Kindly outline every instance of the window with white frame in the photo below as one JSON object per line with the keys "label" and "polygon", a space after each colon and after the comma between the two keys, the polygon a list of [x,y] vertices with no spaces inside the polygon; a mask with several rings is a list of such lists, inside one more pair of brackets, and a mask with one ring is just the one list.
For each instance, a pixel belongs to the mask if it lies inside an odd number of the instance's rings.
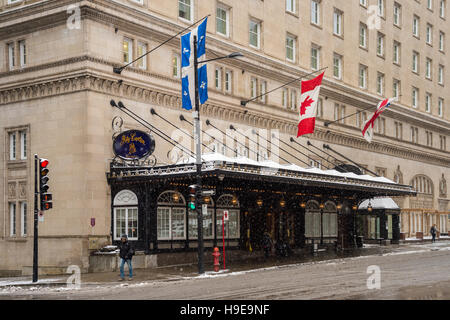
{"label": "window with white frame", "polygon": [[384,95],[384,74],[379,72],[377,74],[377,94],[382,95]]}
{"label": "window with white frame", "polygon": [[398,64],[400,64],[401,48],[401,44],[399,42],[395,41],[394,40],[393,47],[393,63]]}
{"label": "window with white frame", "polygon": [[169,190],[160,194],[157,200],[157,240],[178,240],[186,238],[186,203],[183,196],[178,192]]}
{"label": "window with white frame", "polygon": [[7,44],[8,48],[8,52],[9,66],[9,70],[11,70],[15,68],[16,66],[15,48],[15,43],[9,43]]}
{"label": "window with white frame", "polygon": [[398,122],[399,121],[394,121],[395,127],[395,134],[397,139],[402,140],[403,136],[403,132],[402,123]]}
{"label": "window with white frame", "polygon": [[20,135],[21,153],[21,160],[23,160],[27,159],[27,131],[20,131]]}
{"label": "window with white frame", "polygon": [[222,68],[220,67],[216,67],[215,70],[215,88],[218,90],[222,90]]}
{"label": "window with white frame", "polygon": [[413,50],[412,59],[412,71],[416,73],[420,72],[419,71],[419,53],[414,51]]}
{"label": "window with white frame", "polygon": [[297,12],[296,11],[296,0],[286,0],[286,11],[293,13]]}
{"label": "window with white frame", "polygon": [[401,84],[400,80],[394,79],[393,80],[393,97],[399,99],[399,98],[401,94],[401,88],[400,84]]}
{"label": "window with white frame", "polygon": [[377,34],[377,55],[382,56],[384,56],[384,47],[385,35],[379,32]]}
{"label": "window with white frame", "polygon": [[444,100],[441,98],[439,98],[438,101],[438,116],[441,117],[443,116],[443,114]]}
{"label": "window with white frame", "polygon": [[445,35],[441,30],[439,33],[439,49],[440,51],[444,51]]}
{"label": "window with white frame", "polygon": [[315,24],[316,25],[320,25],[320,1],[316,0],[311,0],[311,23]]}
{"label": "window with white frame", "polygon": [[10,236],[16,236],[16,203],[11,202],[10,204],[9,202],[10,220]]}
{"label": "window with white frame", "polygon": [[225,92],[230,93],[232,92],[232,86],[233,72],[231,70],[227,70],[225,73]]}
{"label": "window with white frame", "polygon": [[123,41],[123,63],[127,64],[131,62],[133,59],[133,40],[128,38],[124,38]]}
{"label": "window with white frame", "polygon": [[414,15],[413,18],[412,31],[414,36],[419,37],[419,28],[420,18],[418,16]]}
{"label": "window with white frame", "polygon": [[27,202],[20,202],[21,212],[21,236],[23,236],[23,237],[27,235],[28,229],[27,210]]}
{"label": "window with white frame", "polygon": [[426,61],[426,70],[425,74],[426,78],[431,79],[432,75],[432,60],[429,58],[427,58]]}
{"label": "window with white frame", "polygon": [[428,9],[432,10],[433,8],[433,0],[427,0],[427,9]]}
{"label": "window with white frame", "polygon": [[434,146],[433,145],[433,133],[430,131],[426,130],[426,145],[430,147]]}
{"label": "window with white frame", "polygon": [[323,99],[321,98],[318,99],[317,108],[317,116],[318,118],[322,118],[323,116]]}
{"label": "window with white frame", "polygon": [[292,110],[296,110],[297,108],[297,91],[293,89],[291,89],[290,92],[290,109]]}
{"label": "window with white frame", "polygon": [[225,238],[230,239],[238,239],[240,236],[240,209],[240,205],[238,199],[234,196],[230,194],[224,194],[218,198],[216,206],[216,220],[217,238],[222,238],[222,219],[224,211],[228,211],[229,220],[225,222],[224,228],[225,230]]}
{"label": "window with white frame", "polygon": [[255,77],[251,77],[250,82],[250,90],[251,98],[256,98],[257,96],[257,90],[258,88],[257,83],[257,79]]}
{"label": "window with white frame", "polygon": [[178,17],[184,19],[188,21],[192,21],[193,17],[193,0],[178,0]]}
{"label": "window with white frame", "polygon": [[385,5],[384,0],[377,0],[377,14],[382,17],[384,17],[385,7]]}
{"label": "window with white frame", "polygon": [[343,34],[343,12],[337,9],[334,9],[333,18],[333,31],[335,35],[342,36]]}
{"label": "window with white frame", "polygon": [[121,190],[114,198],[113,204],[114,218],[114,240],[119,240],[124,233],[128,236],[129,240],[138,240],[138,200],[136,194],[129,190]]}
{"label": "window with white frame", "polygon": [[444,67],[443,65],[439,65],[438,70],[438,83],[442,85],[444,84]]}
{"label": "window with white frame", "polygon": [[176,78],[180,78],[180,56],[176,54],[175,53],[172,57],[172,76]]}
{"label": "window with white frame", "polygon": [[359,4],[365,7],[367,6],[367,0],[360,0],[359,2],[361,3]]}
{"label": "window with white frame", "polygon": [[416,143],[417,145],[418,141],[418,128],[416,127],[411,126],[410,130],[411,134],[411,141],[412,143]]}
{"label": "window with white frame", "polygon": [[333,55],[333,76],[337,79],[342,79],[342,56],[335,53]]}
{"label": "window with white frame", "polygon": [[294,36],[288,35],[286,37],[286,58],[288,61],[295,62],[295,54],[296,54],[295,50],[296,44],[296,40]]}
{"label": "window with white frame", "polygon": [[445,18],[445,13],[446,1],[444,0],[440,0],[440,5],[439,14],[441,18]]}
{"label": "window with white frame", "polygon": [[[147,53],[147,44],[139,41],[137,45],[137,53],[138,57],[140,57]],[[146,57],[143,57],[137,61],[137,66],[138,68],[146,70],[147,68],[147,57],[149,56],[144,56]]]}
{"label": "window with white frame", "polygon": [[289,95],[288,89],[287,88],[283,88],[282,93],[282,106],[286,108],[288,107]]}
{"label": "window with white frame", "polygon": [[222,4],[218,4],[216,12],[216,31],[217,33],[227,37],[229,36],[229,28],[230,22],[229,24],[230,14],[230,9]]}
{"label": "window with white frame", "polygon": [[394,2],[393,13],[393,21],[394,25],[399,26],[401,25],[401,5],[399,4],[400,3]]}
{"label": "window with white frame", "polygon": [[446,136],[440,135],[440,150],[446,150]]}
{"label": "window with white frame", "polygon": [[267,101],[267,94],[266,96],[267,90],[267,82],[264,80],[260,80],[259,83],[259,95],[261,95],[260,100],[262,103],[266,103]]}
{"label": "window with white frame", "polygon": [[254,20],[250,20],[249,25],[249,42],[250,46],[251,46],[258,49],[260,48],[260,39],[261,27],[261,23],[258,21]]}
{"label": "window with white frame", "polygon": [[311,68],[312,70],[316,70],[320,69],[320,47],[317,46],[313,44],[311,47]]}
{"label": "window with white frame", "polygon": [[367,48],[367,30],[368,30],[366,25],[362,23],[360,23],[359,34],[359,43],[360,47],[365,48]]}
{"label": "window with white frame", "polygon": [[359,67],[359,87],[363,89],[366,89],[367,87],[367,70],[368,70],[367,66],[361,65]]}
{"label": "window with white frame", "polygon": [[[214,209],[209,207],[214,207],[213,203],[212,205],[208,205],[207,213],[203,215],[203,237],[206,239],[210,239],[214,238]],[[189,210],[189,229],[188,233],[190,241],[198,238],[198,221],[197,212],[193,210]]]}
{"label": "window with white frame", "polygon": [[419,89],[415,87],[412,87],[412,106],[413,108],[417,108],[418,106],[418,101]]}
{"label": "window with white frame", "polygon": [[432,32],[433,28],[432,25],[428,24],[427,23],[426,30],[426,43],[428,44],[432,44]]}
{"label": "window with white frame", "polygon": [[425,111],[429,113],[431,112],[431,106],[432,100],[431,102],[432,97],[430,93],[426,93],[425,100]]}
{"label": "window with white frame", "polygon": [[22,68],[26,66],[27,60],[27,55],[26,44],[25,40],[21,40],[20,42],[19,40],[19,47],[20,63],[20,67]]}
{"label": "window with white frame", "polygon": [[9,147],[10,145],[9,152],[9,160],[16,160],[17,139],[17,135],[16,132],[10,132],[9,135]]}

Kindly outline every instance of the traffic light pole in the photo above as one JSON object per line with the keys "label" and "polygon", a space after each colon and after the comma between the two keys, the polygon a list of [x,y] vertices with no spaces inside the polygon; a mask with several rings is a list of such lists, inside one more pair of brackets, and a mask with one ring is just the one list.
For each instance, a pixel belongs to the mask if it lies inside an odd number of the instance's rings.
{"label": "traffic light pole", "polygon": [[201,206],[202,186],[201,169],[202,165],[201,154],[200,117],[200,108],[198,86],[198,69],[197,46],[197,36],[194,36],[193,42],[194,66],[194,71],[195,101],[194,124],[194,138],[196,154],[196,183],[197,185],[195,201],[197,214],[198,234],[198,270],[199,274],[204,274],[204,252],[203,229],[203,218]]}
{"label": "traffic light pole", "polygon": [[33,245],[33,271],[32,282],[37,282],[38,280],[38,212],[39,214],[38,205],[38,192],[39,194],[38,185],[38,173],[39,159],[37,154],[35,154],[35,181],[34,204],[34,222]]}

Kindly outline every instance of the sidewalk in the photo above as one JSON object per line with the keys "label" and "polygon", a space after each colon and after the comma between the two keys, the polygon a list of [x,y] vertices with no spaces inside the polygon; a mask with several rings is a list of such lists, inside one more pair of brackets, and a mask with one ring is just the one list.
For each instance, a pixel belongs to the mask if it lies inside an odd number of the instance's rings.
{"label": "sidewalk", "polygon": [[[262,257],[257,257],[249,261],[225,263],[227,270],[223,270],[222,260],[220,273],[229,272],[238,272],[264,268],[281,267],[288,265],[300,263],[312,263],[329,260],[350,258],[355,257],[376,255],[393,254],[419,249],[425,251],[432,250],[432,244],[420,244],[415,242],[411,244],[391,245],[387,246],[371,245],[366,245],[362,248],[341,252],[327,251],[314,254],[306,252],[302,253],[295,253],[289,257],[279,257],[272,255],[266,260]],[[145,282],[174,281],[190,278],[198,277],[198,266],[195,264],[191,265],[184,265],[161,267],[149,269],[134,269],[133,281],[128,281],[128,270],[125,266],[125,281],[119,281],[119,272],[87,273],[81,275],[81,288],[108,285],[125,285]],[[67,287],[66,282],[71,275],[50,276],[40,276],[38,283],[32,283],[31,277],[0,278],[0,290],[13,287],[32,290],[32,288],[41,287]],[[213,265],[205,265],[205,274],[202,276],[207,276],[216,274],[213,270]],[[447,244],[441,243],[438,246]]]}

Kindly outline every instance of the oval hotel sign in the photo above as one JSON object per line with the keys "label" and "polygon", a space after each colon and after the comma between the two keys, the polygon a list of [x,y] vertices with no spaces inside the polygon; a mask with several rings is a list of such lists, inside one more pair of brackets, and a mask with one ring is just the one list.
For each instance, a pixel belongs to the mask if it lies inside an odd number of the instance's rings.
{"label": "oval hotel sign", "polygon": [[121,133],[114,139],[113,146],[113,150],[115,155],[125,160],[133,160],[140,159],[146,157],[154,152],[155,146],[155,142],[154,138],[150,135],[142,131],[138,130],[128,130]]}

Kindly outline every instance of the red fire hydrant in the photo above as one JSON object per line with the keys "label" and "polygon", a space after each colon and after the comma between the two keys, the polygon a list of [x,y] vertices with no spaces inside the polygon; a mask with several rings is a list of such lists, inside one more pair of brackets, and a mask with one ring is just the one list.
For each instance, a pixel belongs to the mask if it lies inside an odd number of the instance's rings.
{"label": "red fire hydrant", "polygon": [[220,266],[219,259],[220,255],[219,248],[215,246],[214,251],[212,254],[214,258],[214,271],[217,272],[219,271]]}

